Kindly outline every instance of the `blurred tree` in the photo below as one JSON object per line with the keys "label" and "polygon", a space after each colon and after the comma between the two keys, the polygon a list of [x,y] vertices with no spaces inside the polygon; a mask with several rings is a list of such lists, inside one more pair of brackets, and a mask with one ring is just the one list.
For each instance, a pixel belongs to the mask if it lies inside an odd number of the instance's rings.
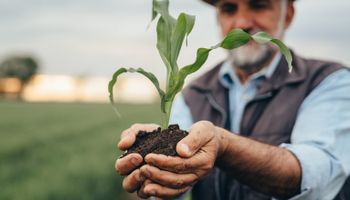
{"label": "blurred tree", "polygon": [[34,74],[36,74],[38,68],[38,64],[36,60],[34,58],[27,56],[13,56],[5,59],[0,65],[0,77],[14,77],[20,79],[22,83],[27,83]]}
{"label": "blurred tree", "polygon": [[15,78],[19,79],[21,84],[20,89],[18,92],[17,97],[19,98],[21,93],[22,93],[24,87],[29,81],[37,72],[38,68],[39,68],[38,63],[33,57],[29,56],[11,56],[9,57],[4,59],[0,64],[0,79],[3,78]]}

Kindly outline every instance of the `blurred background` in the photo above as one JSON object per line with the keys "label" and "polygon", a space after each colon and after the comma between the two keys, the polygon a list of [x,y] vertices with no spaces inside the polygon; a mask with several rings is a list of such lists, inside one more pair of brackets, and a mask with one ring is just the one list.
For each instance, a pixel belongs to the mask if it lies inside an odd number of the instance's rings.
{"label": "blurred background", "polygon": [[[141,67],[156,74],[163,83],[165,78],[165,71],[156,49],[155,23],[149,25],[151,16],[151,1],[130,0],[126,1],[114,0],[97,1],[69,0],[0,0],[0,199],[136,199],[121,190],[121,178],[114,171],[114,161],[121,154],[115,147],[121,131],[136,122],[144,122],[161,123],[157,94],[152,85],[144,78],[131,74],[122,76],[116,85],[118,108],[123,118],[117,117],[108,102],[107,84],[113,72],[119,67]],[[350,26],[350,0],[317,0],[299,0],[296,4],[296,17],[286,36],[285,42],[299,54],[309,57],[331,60],[350,66]],[[196,50],[200,47],[209,47],[219,42],[220,38],[214,9],[198,0],[172,0],[169,8],[175,17],[182,11],[196,16],[196,24],[190,37],[188,47],[184,47],[179,59],[180,66],[193,62]],[[190,81],[216,63],[225,58],[225,51],[218,50],[211,54],[207,62],[198,74],[190,76]]]}

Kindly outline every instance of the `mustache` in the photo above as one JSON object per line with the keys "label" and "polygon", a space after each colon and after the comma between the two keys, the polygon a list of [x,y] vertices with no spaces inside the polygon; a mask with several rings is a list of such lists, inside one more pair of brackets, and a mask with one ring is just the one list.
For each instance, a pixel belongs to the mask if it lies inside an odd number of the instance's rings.
{"label": "mustache", "polygon": [[246,29],[241,29],[244,31],[250,34],[251,35],[255,34],[259,32],[263,31],[263,30],[256,28],[244,28]]}

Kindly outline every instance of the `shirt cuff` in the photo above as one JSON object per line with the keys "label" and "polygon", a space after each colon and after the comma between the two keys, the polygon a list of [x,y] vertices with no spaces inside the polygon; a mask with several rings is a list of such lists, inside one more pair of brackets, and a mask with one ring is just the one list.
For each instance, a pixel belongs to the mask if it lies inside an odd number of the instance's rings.
{"label": "shirt cuff", "polygon": [[346,174],[343,169],[341,164],[336,158],[326,151],[319,147],[315,145],[307,144],[281,144],[280,147],[285,148],[295,155],[299,162],[302,169],[302,177],[301,184],[300,193],[289,199],[292,200],[323,199],[333,199],[339,191],[343,184],[346,179]]}

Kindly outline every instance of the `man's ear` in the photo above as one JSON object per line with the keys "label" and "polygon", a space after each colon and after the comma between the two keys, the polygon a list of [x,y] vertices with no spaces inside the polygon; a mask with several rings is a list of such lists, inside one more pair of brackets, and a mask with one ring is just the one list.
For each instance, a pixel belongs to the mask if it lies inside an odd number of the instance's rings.
{"label": "man's ear", "polygon": [[287,13],[285,21],[285,27],[288,28],[291,24],[293,20],[295,12],[294,1],[288,1]]}

